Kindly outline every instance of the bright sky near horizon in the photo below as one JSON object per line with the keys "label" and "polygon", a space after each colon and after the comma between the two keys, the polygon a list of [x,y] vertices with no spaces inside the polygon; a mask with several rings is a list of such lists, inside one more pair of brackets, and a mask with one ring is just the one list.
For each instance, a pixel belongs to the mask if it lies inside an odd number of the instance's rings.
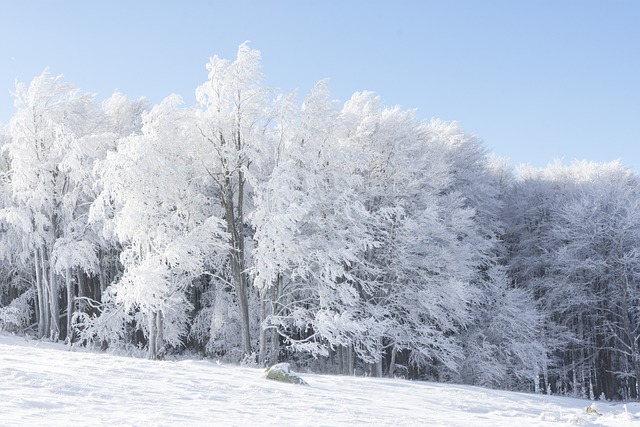
{"label": "bright sky near horizon", "polygon": [[640,1],[628,0],[501,0],[293,1],[163,1],[1,0],[0,5],[0,123],[7,123],[14,111],[11,94],[16,80],[28,82],[47,67],[81,89],[106,99],[116,88],[131,98],[145,96],[155,104],[171,93],[181,94],[188,105],[193,104],[195,88],[207,79],[205,64],[213,54],[233,60],[239,44],[250,39],[252,47],[262,51],[265,84],[288,91],[296,89],[304,96],[319,79],[328,78],[335,98],[345,102],[354,91],[369,90],[378,93],[385,105],[416,109],[419,119],[458,120],[466,131],[480,136],[490,152],[509,159],[512,165],[527,163],[541,167],[558,158],[568,163],[578,158],[601,162],[619,159],[640,173]]}

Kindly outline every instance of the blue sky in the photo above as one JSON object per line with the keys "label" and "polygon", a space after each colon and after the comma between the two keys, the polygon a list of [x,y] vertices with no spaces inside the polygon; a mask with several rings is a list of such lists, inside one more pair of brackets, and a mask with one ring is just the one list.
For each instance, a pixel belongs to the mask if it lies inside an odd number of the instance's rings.
{"label": "blue sky", "polygon": [[344,102],[357,90],[377,91],[385,105],[417,109],[417,117],[428,121],[433,117],[459,121],[465,130],[482,138],[490,152],[509,159],[514,166],[523,162],[542,167],[555,159],[586,159],[601,162],[619,159],[640,173],[640,1],[607,0],[415,1],[394,0],[290,1],[51,1],[0,1],[0,123],[7,123],[13,112],[11,92],[15,81],[29,81],[48,66],[53,74],[60,74],[83,91],[95,92],[101,100],[117,89],[131,98],[144,96],[155,103],[172,93],[182,94],[188,104],[194,103],[194,89],[207,78],[205,63],[214,54],[231,59],[245,39],[262,52],[267,85],[306,94],[318,80],[329,77],[334,97]]}

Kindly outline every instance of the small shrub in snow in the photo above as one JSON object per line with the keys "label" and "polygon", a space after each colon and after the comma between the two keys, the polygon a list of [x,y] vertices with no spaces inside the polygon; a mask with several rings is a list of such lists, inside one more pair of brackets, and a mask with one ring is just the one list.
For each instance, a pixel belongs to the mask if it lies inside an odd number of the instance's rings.
{"label": "small shrub in snow", "polygon": [[30,302],[33,299],[35,291],[29,290],[16,299],[11,302],[8,306],[0,308],[0,330],[4,330],[10,332],[22,331],[29,323],[32,313]]}

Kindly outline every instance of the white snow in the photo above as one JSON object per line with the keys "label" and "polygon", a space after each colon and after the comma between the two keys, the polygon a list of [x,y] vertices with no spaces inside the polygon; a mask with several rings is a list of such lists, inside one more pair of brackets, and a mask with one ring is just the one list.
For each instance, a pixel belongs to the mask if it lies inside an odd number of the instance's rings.
{"label": "white snow", "polygon": [[265,379],[261,369],[222,365],[206,360],[152,361],[69,349],[59,344],[25,340],[19,337],[0,335],[0,426],[46,425],[132,426],[197,425],[218,426],[355,426],[525,426],[580,425],[625,426],[640,425],[640,402],[619,403],[597,402],[596,407],[602,416],[588,414],[585,409],[592,404],[589,400],[499,391],[467,386],[399,380],[300,374],[309,385],[305,386],[279,383]]}

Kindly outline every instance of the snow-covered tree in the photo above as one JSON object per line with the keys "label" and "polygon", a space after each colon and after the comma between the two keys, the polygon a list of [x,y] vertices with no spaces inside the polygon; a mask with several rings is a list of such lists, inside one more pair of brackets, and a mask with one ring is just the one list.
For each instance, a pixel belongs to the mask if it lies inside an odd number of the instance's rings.
{"label": "snow-covered tree", "polygon": [[46,71],[34,79],[30,85],[17,84],[15,94],[16,113],[9,124],[10,141],[2,147],[10,159],[7,181],[11,202],[0,211],[3,222],[22,236],[21,248],[15,248],[23,252],[22,260],[29,259],[33,266],[37,293],[36,315],[38,320],[38,335],[56,338],[61,334],[59,300],[59,291],[65,286],[67,290],[67,339],[71,340],[70,320],[74,307],[72,281],[74,270],[95,271],[97,262],[93,246],[85,237],[84,228],[86,210],[86,177],[90,170],[90,161],[86,161],[87,148],[99,122],[92,95],[84,95],[62,80],[62,76],[53,77]]}
{"label": "snow-covered tree", "polygon": [[[575,334],[592,342],[594,346],[602,348],[596,355],[596,359],[607,359],[608,368],[616,378],[617,385],[602,384],[602,389],[609,398],[618,395],[626,397],[637,397],[640,374],[639,331],[640,320],[637,309],[640,299],[640,254],[637,249],[640,239],[640,179],[618,163],[599,165],[579,163],[573,166],[578,188],[574,197],[569,198],[559,210],[552,232],[561,243],[555,254],[555,261],[552,274],[560,278],[559,282],[580,293],[591,295],[589,305],[565,313],[564,322],[575,330]],[[582,332],[575,329],[577,324],[582,324]],[[585,325],[591,334],[585,334]]]}
{"label": "snow-covered tree", "polygon": [[499,266],[494,266],[485,271],[486,278],[482,283],[482,287],[472,306],[472,320],[458,338],[461,342],[463,353],[458,375],[461,382],[497,388],[506,386],[511,389],[530,389],[545,362],[546,350],[539,339],[542,326],[542,317],[539,313],[532,295],[527,290],[513,287],[510,279],[503,268]]}
{"label": "snow-covered tree", "polygon": [[256,209],[251,218],[255,228],[255,284],[262,298],[264,329],[260,358],[266,358],[266,340],[271,346],[269,360],[277,356],[278,335],[284,339],[289,349],[325,356],[336,346],[354,347],[363,354],[373,353],[376,343],[366,337],[376,329],[376,321],[367,310],[358,290],[358,278],[354,273],[362,263],[359,256],[373,242],[367,231],[368,214],[359,200],[356,188],[362,184],[360,178],[351,172],[351,160],[348,147],[341,146],[339,114],[330,98],[325,82],[320,82],[297,111],[290,98],[282,100],[277,142],[272,151],[273,169],[268,179],[260,185],[256,184],[255,197]]}
{"label": "snow-covered tree", "polygon": [[207,180],[213,187],[219,204],[222,208],[229,242],[229,264],[231,272],[230,281],[233,285],[240,312],[242,339],[242,350],[245,356],[252,353],[249,298],[250,287],[249,266],[247,258],[246,240],[249,233],[245,216],[248,199],[247,175],[265,140],[269,122],[269,91],[262,86],[260,52],[249,47],[247,42],[239,47],[236,60],[230,61],[213,56],[207,65],[209,73],[208,80],[195,91],[199,109],[196,111],[195,124],[199,138],[198,143],[199,163],[207,175]]}
{"label": "snow-covered tree", "polygon": [[550,356],[549,363],[542,371],[542,382],[548,391],[588,396],[604,394],[607,398],[636,396],[637,369],[634,362],[638,340],[635,330],[637,323],[634,306],[637,267],[636,244],[638,237],[637,229],[638,177],[617,163],[599,165],[586,162],[578,162],[568,166],[557,163],[541,170],[529,169],[522,172],[520,180],[515,187],[508,242],[510,249],[512,274],[517,283],[532,292],[544,317],[544,343]]}
{"label": "snow-covered tree", "polygon": [[543,169],[522,168],[514,179],[507,165],[490,159],[480,139],[464,132],[456,122],[420,122],[413,111],[385,107],[372,92],[355,93],[340,109],[323,80],[300,105],[295,94],[280,96],[263,86],[260,53],[243,43],[232,62],[215,56],[208,61],[208,80],[196,89],[197,106],[185,109],[174,95],[150,109],[145,99],[131,100],[116,92],[98,108],[93,99],[46,71],[29,83],[15,86],[16,114],[0,135],[0,329],[25,332],[37,325],[37,336],[106,343],[146,345],[151,359],[161,356],[165,345],[192,346],[228,360],[242,360],[270,364],[284,358],[297,358],[317,369],[336,372],[428,378],[523,389],[533,382],[536,389],[584,396],[637,397],[640,378],[640,255],[640,177],[619,164],[557,163]]}
{"label": "snow-covered tree", "polygon": [[[290,99],[284,99],[281,109],[284,119],[273,152],[273,169],[269,178],[262,185],[256,184],[256,211],[252,216],[256,231],[255,283],[263,296],[266,330],[276,330],[295,348],[326,354],[327,349],[339,351],[341,357],[348,360],[351,353],[375,367],[373,374],[382,375],[383,357],[392,373],[397,352],[405,352],[405,359],[420,367],[427,366],[427,361],[436,360],[454,370],[460,353],[455,333],[469,320],[469,304],[476,294],[474,279],[492,243],[496,227],[483,231],[476,223],[475,206],[470,206],[456,181],[454,165],[465,171],[479,160],[472,156],[469,164],[457,164],[454,160],[467,158],[455,152],[463,150],[450,141],[454,133],[463,142],[470,139],[458,131],[439,122],[423,125],[415,121],[413,113],[394,108],[385,110],[373,93],[357,93],[339,113],[330,99],[325,83],[320,83],[305,101],[299,114]],[[495,206],[485,208],[484,216],[494,220]],[[465,180],[478,187],[479,174]],[[345,371],[353,371],[352,359]],[[472,188],[468,193],[481,200]]]}
{"label": "snow-covered tree", "polygon": [[105,232],[110,233],[123,245],[121,260],[125,273],[110,289],[110,295],[121,310],[145,321],[141,326],[146,333],[150,359],[161,356],[165,342],[176,346],[187,331],[188,314],[191,307],[187,297],[187,291],[193,280],[205,272],[205,264],[223,235],[218,219],[208,216],[209,200],[203,192],[203,188],[194,177],[193,165],[198,162],[185,121],[186,111],[175,108],[181,100],[172,95],[144,116],[141,134],[121,139],[116,151],[110,152],[98,168],[103,191],[92,209],[94,219],[105,221]]}

